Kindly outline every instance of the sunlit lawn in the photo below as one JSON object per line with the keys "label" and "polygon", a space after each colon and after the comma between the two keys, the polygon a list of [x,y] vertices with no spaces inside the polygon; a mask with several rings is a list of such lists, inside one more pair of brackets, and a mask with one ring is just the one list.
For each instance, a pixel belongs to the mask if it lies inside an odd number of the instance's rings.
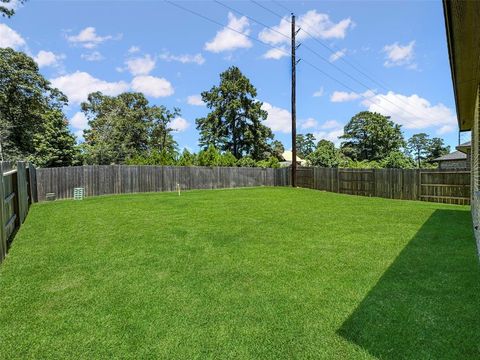
{"label": "sunlit lawn", "polygon": [[75,359],[114,358],[218,358],[289,359],[294,358],[471,359],[480,357],[480,271],[467,207],[349,196],[304,189],[276,188],[243,189],[184,192],[180,197],[173,193],[127,195],[91,198],[81,201],[60,201],[34,205],[11,247],[7,260],[0,267],[0,358]]}

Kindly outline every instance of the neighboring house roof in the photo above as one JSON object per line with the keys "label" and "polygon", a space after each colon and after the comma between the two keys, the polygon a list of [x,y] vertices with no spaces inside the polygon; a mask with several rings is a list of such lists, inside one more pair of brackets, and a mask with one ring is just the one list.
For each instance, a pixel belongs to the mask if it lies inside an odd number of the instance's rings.
{"label": "neighboring house roof", "polygon": [[[292,151],[284,151],[282,154],[283,159],[287,162],[293,163],[292,162],[293,156]],[[301,159],[297,154],[296,158],[297,164],[298,162],[302,165],[305,165],[306,163],[307,162],[303,159]]]}
{"label": "neighboring house roof", "polygon": [[480,45],[480,9],[480,1],[450,0],[443,0],[444,13],[452,79],[453,81],[457,114],[460,130],[471,130],[473,122],[477,88],[480,81]]}
{"label": "neighboring house roof", "polygon": [[471,142],[469,141],[464,143],[463,143],[457,146],[456,149],[461,152],[466,154],[466,153],[470,152],[471,148]]}
{"label": "neighboring house roof", "polygon": [[467,159],[467,155],[464,153],[459,151],[455,151],[455,152],[450,153],[437,158],[432,161],[452,161],[465,160]]}

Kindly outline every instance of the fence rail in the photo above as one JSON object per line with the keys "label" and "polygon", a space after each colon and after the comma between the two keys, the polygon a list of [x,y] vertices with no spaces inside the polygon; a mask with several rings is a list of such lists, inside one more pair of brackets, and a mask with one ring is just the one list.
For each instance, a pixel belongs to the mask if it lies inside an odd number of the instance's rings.
{"label": "fence rail", "polygon": [[35,168],[24,162],[0,162],[0,264],[6,255],[8,249],[9,241],[25,220],[31,203],[35,200],[36,189],[35,182],[31,180],[35,178]]}
{"label": "fence rail", "polygon": [[466,205],[470,204],[470,171],[398,169],[353,169],[308,167],[297,169],[297,186],[339,193],[366,196],[372,196],[395,199],[416,200],[454,204]]}
{"label": "fence rail", "polygon": [[89,166],[50,168],[37,169],[36,174],[38,201],[46,200],[46,193],[54,193],[57,199],[73,198],[74,187],[84,187],[86,196],[93,196],[111,194],[149,192],[175,191],[178,183],[182,190],[228,188],[256,186],[286,186],[290,184],[289,169],[284,168],[280,169],[245,168],[235,167],[184,167],[162,166],[134,166],[112,165],[95,165]]}

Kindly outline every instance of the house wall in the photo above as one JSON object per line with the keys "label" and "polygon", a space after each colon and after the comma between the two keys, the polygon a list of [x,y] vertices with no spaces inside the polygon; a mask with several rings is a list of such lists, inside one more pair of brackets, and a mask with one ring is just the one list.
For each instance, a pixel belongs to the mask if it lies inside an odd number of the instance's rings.
{"label": "house wall", "polygon": [[461,160],[449,160],[439,161],[438,166],[439,164],[439,169],[446,170],[465,170],[469,169],[468,160],[467,159]]}
{"label": "house wall", "polygon": [[475,237],[477,242],[477,249],[480,258],[480,190],[479,192],[480,169],[479,154],[480,150],[479,146],[480,142],[480,84],[477,91],[472,131],[471,134],[472,138],[471,147],[471,178],[472,204],[471,208],[472,212],[472,217],[474,228]]}

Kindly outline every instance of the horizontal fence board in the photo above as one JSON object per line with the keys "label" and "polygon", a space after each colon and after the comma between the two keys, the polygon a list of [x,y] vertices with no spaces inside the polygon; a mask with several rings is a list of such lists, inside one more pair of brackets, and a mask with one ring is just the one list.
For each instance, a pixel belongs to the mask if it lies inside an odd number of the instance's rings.
{"label": "horizontal fence board", "polygon": [[94,196],[110,194],[177,191],[177,183],[182,190],[199,189],[213,189],[260,186],[287,186],[291,184],[289,168],[274,169],[230,167],[202,167],[160,166],[93,165],[89,166],[50,168],[39,168],[34,171],[37,184],[34,194],[39,201],[45,201],[47,193],[55,193],[56,199],[64,199],[73,198],[74,187],[85,187],[85,196]]}

